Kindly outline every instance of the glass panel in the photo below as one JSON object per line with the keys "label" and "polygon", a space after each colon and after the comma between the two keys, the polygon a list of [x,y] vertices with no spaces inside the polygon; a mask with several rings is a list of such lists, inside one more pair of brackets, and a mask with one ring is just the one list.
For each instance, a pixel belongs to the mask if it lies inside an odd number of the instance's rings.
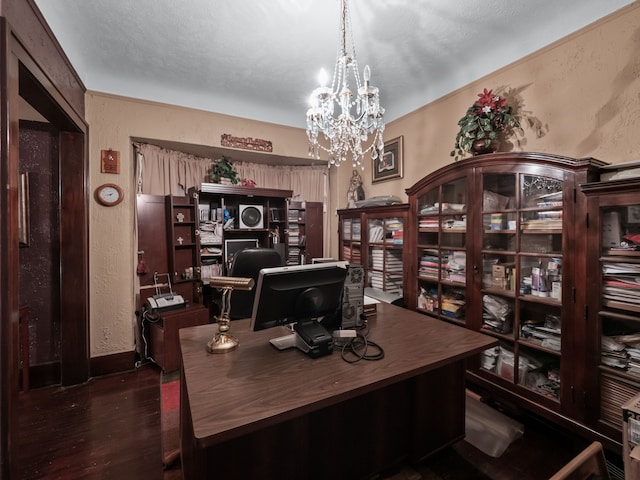
{"label": "glass panel", "polygon": [[515,257],[509,255],[483,254],[482,284],[485,289],[489,288],[515,292],[517,283],[516,279],[515,262]]}
{"label": "glass panel", "polygon": [[369,243],[381,243],[385,241],[385,230],[384,221],[381,219],[368,219],[368,239]]}
{"label": "glass panel", "polygon": [[385,236],[385,243],[391,243],[395,245],[402,246],[403,242],[403,236],[404,224],[401,218],[389,218],[384,220]]}
{"label": "glass panel", "polygon": [[560,258],[548,257],[521,257],[520,278],[520,293],[524,295],[530,295],[561,300],[562,294],[562,262]]}
{"label": "glass panel", "polygon": [[430,313],[436,313],[439,311],[438,292],[437,284],[420,280],[419,293],[417,303],[418,310]]}
{"label": "glass panel", "polygon": [[355,241],[360,241],[361,239],[361,223],[360,219],[354,219],[352,222],[352,240]]}
{"label": "glass panel", "polygon": [[510,231],[515,232],[517,225],[516,221],[517,219],[516,213],[512,212],[508,213],[499,213],[483,214],[483,230],[486,232],[495,232]]}
{"label": "glass panel", "polygon": [[562,251],[562,236],[560,233],[556,234],[550,234],[548,233],[542,234],[527,232],[522,232],[520,239],[520,251],[526,253],[543,253],[560,255]]}
{"label": "glass panel", "polygon": [[439,279],[440,263],[439,254],[438,250],[424,249],[419,259],[418,274],[420,278],[427,278],[435,280]]}
{"label": "glass panel", "polygon": [[601,322],[601,362],[603,366],[611,367],[640,379],[640,205],[621,205],[601,209],[601,249],[603,257],[601,263],[601,297],[602,311],[600,316]]}
{"label": "glass panel", "polygon": [[560,397],[560,359],[558,356],[537,350],[521,348],[518,360],[518,383],[539,394],[558,401]]}
{"label": "glass panel", "polygon": [[350,240],[351,238],[351,232],[352,230],[351,226],[352,224],[351,219],[346,219],[346,217],[343,221],[343,232],[342,232],[344,241],[345,240]]}
{"label": "glass panel", "polygon": [[515,208],[515,197],[516,187],[515,174],[510,174],[499,173],[495,174],[487,174],[483,175],[483,211],[488,212]]}
{"label": "glass panel", "polygon": [[466,251],[446,251],[442,251],[441,258],[441,280],[445,280],[456,283],[462,284],[466,283]]}
{"label": "glass panel", "polygon": [[603,318],[602,323],[601,356],[601,360],[602,364],[622,370],[634,376],[640,377],[640,353],[637,346],[640,341],[640,323],[631,319]]}
{"label": "glass panel", "polygon": [[445,317],[457,320],[464,321],[466,304],[466,294],[465,289],[449,286],[443,286],[442,294],[440,303],[441,315]]}
{"label": "glass panel", "polygon": [[439,213],[439,202],[438,191],[439,190],[435,189],[428,192],[421,196],[417,198],[418,214],[435,214]]}
{"label": "glass panel", "polygon": [[610,208],[602,209],[601,213],[602,219],[602,247],[603,253],[611,255],[626,255],[634,257],[640,256],[640,205],[626,205]]}
{"label": "glass panel", "polygon": [[442,213],[455,212],[461,212],[466,211],[466,178],[462,178],[442,185]]}
{"label": "glass panel", "polygon": [[454,248],[466,248],[466,236],[465,232],[451,230],[447,230],[442,232],[441,239],[441,245],[445,247]]}
{"label": "glass panel", "polygon": [[508,299],[494,295],[483,295],[483,321],[482,328],[491,331],[503,334],[507,334],[513,332],[514,303],[514,299]]}
{"label": "glass panel", "polygon": [[560,353],[561,349],[561,312],[560,307],[556,307],[528,302],[521,302],[520,315],[520,338],[522,342],[554,352]]}
{"label": "glass panel", "polygon": [[562,195],[562,181],[542,176],[530,175],[522,175],[521,180],[521,208],[542,208],[546,209],[553,208],[560,208],[563,206]]}
{"label": "glass panel", "polygon": [[556,232],[561,233],[562,229],[562,210],[539,210],[541,211],[524,212],[521,218],[521,230],[525,232],[536,233],[552,233]]}

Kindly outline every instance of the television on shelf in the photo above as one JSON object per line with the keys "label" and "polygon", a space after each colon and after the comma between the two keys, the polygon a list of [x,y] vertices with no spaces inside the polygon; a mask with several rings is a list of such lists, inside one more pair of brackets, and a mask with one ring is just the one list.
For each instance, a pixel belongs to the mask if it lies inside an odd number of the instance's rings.
{"label": "television on shelf", "polygon": [[273,346],[281,350],[292,347],[296,347],[311,356],[316,357],[331,353],[333,348],[331,335],[323,325],[331,325],[340,314],[342,299],[342,293],[348,269],[346,262],[321,263],[267,268],[260,270],[257,283],[253,310],[251,318],[251,328],[255,331],[281,326],[288,326],[294,330],[286,335],[269,340]]}
{"label": "television on shelf", "polygon": [[259,248],[259,240],[254,238],[243,238],[241,239],[224,239],[224,257],[227,263],[227,267],[231,268],[230,267],[232,263],[234,255],[241,250],[249,248]]}

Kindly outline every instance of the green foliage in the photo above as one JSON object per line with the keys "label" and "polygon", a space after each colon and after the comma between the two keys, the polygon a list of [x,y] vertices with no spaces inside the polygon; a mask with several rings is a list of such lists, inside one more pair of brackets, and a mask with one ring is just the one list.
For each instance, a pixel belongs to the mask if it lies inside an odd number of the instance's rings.
{"label": "green foliage", "polygon": [[239,181],[238,174],[233,168],[230,158],[224,156],[216,163],[215,163],[210,173],[210,179],[212,183],[219,183],[222,178],[226,178],[230,179],[232,184],[237,184]]}
{"label": "green foliage", "polygon": [[466,156],[472,149],[475,140],[485,140],[486,146],[490,146],[492,142],[497,140],[499,133],[510,134],[515,129],[520,127],[519,119],[512,111],[511,107],[506,105],[505,99],[485,89],[483,93],[479,94],[479,99],[468,109],[466,113],[458,122],[460,129],[456,136],[454,149],[450,154],[456,161]]}

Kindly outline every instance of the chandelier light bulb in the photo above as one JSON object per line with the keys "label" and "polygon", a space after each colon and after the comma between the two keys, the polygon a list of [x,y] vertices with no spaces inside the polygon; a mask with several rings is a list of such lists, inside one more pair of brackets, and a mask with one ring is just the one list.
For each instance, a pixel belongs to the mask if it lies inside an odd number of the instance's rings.
{"label": "chandelier light bulb", "polygon": [[329,78],[327,71],[323,68],[321,68],[319,73],[318,76],[318,81],[321,87],[326,87],[328,82]]}
{"label": "chandelier light bulb", "polygon": [[[337,166],[351,158],[353,168],[359,166],[364,170],[363,159],[366,154],[370,154],[372,159],[378,158],[383,154],[384,146],[382,135],[385,127],[383,118],[384,110],[379,103],[379,89],[370,85],[371,70],[368,65],[364,68],[363,75],[364,83],[361,83],[353,41],[347,0],[341,0],[340,37],[341,41],[339,52],[335,65],[332,83],[328,86],[329,77],[323,68],[318,77],[320,86],[312,92],[307,113],[307,133],[309,141],[309,155],[319,159],[321,151],[328,154],[329,164]],[[353,77],[356,89],[349,88],[349,74]],[[367,146],[363,145],[370,137],[372,142]],[[339,108],[336,118],[334,112],[336,104]]]}
{"label": "chandelier light bulb", "polygon": [[369,65],[366,65],[363,71],[364,84],[366,88],[367,87],[368,87],[370,81],[371,75],[371,71]]}

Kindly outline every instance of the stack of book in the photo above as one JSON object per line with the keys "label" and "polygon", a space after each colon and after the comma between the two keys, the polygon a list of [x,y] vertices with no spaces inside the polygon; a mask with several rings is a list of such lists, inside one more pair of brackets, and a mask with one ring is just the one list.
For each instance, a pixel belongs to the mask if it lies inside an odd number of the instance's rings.
{"label": "stack of book", "polygon": [[638,309],[638,305],[640,305],[640,264],[628,263],[603,263],[602,270],[604,278],[603,285],[603,299],[615,303],[624,308]]}
{"label": "stack of book", "polygon": [[420,259],[419,266],[419,276],[433,278],[437,279],[439,274],[440,266],[438,252],[430,250],[425,250],[422,255]]}
{"label": "stack of book", "polygon": [[348,262],[357,264],[361,264],[361,252],[359,247],[350,247],[346,245],[343,248],[343,259]]}
{"label": "stack of book", "polygon": [[458,319],[460,318],[464,318],[466,301],[464,292],[460,290],[451,290],[443,293],[441,300],[441,313],[445,316]]}

